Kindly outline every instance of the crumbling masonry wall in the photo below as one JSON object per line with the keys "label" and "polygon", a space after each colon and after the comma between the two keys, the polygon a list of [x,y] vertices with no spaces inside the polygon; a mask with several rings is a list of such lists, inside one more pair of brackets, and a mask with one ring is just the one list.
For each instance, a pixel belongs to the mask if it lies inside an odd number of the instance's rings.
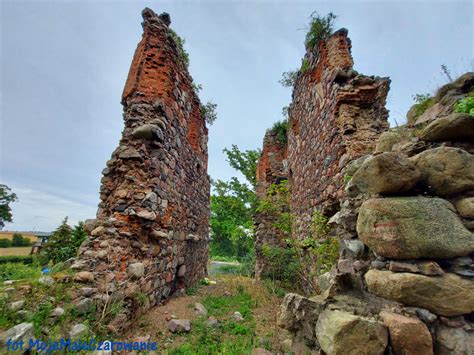
{"label": "crumbling masonry wall", "polygon": [[[267,198],[267,192],[272,184],[278,184],[287,179],[288,175],[287,148],[286,142],[281,142],[278,138],[276,132],[268,130],[264,138],[262,152],[258,162],[256,174],[257,185],[256,186],[256,195],[259,200]],[[274,213],[270,213],[266,211],[256,212],[254,217],[254,221],[256,233],[255,245],[256,251],[256,265],[255,269],[256,277],[259,278],[269,271],[269,266],[263,251],[265,246],[276,247],[285,247],[285,233],[275,226],[278,216]]]}
{"label": "crumbling masonry wall", "polygon": [[123,327],[132,314],[156,304],[173,293],[192,285],[207,274],[210,181],[207,172],[208,155],[207,150],[208,131],[200,110],[200,102],[193,88],[192,79],[180,57],[178,49],[169,29],[170,20],[167,14],[158,16],[148,8],[143,13],[143,36],[136,50],[122,97],[125,127],[119,145],[108,162],[101,181],[100,202],[96,220],[86,225],[91,234],[86,244],[81,247],[79,256],[72,268],[92,272],[93,278],[89,277],[93,291],[91,296],[99,306],[118,299],[124,299],[126,303],[125,311],[116,318],[110,327],[118,329]]}
{"label": "crumbling masonry wall", "polygon": [[347,30],[341,29],[333,34],[328,40],[322,41],[313,49],[307,52],[304,59],[307,69],[299,74],[294,87],[293,98],[289,113],[288,153],[289,175],[291,190],[291,210],[294,217],[293,226],[293,238],[304,239],[311,236],[311,218],[314,211],[318,210],[329,217],[337,212],[339,199],[344,195],[344,167],[352,160],[373,150],[376,140],[380,133],[388,128],[388,112],[385,108],[385,102],[390,82],[388,78],[371,77],[358,74],[353,68],[353,60],[351,54],[351,42],[347,35]]}

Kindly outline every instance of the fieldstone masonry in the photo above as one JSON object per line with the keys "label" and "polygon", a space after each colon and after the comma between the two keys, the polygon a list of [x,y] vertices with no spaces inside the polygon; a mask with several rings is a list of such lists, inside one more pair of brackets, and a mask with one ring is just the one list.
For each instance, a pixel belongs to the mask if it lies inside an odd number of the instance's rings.
{"label": "fieldstone masonry", "polygon": [[339,204],[340,209],[330,220],[334,234],[340,241],[339,259],[330,272],[319,276],[320,293],[309,298],[295,294],[287,294],[282,304],[279,323],[294,334],[294,346],[308,346],[303,353],[347,354],[349,350],[358,354],[471,354],[474,347],[474,219],[474,119],[472,115],[454,112],[456,102],[474,93],[474,73],[466,73],[455,81],[440,88],[434,99],[435,110],[428,110],[420,116],[430,116],[421,121],[412,115],[413,109],[408,112],[408,125],[392,129],[380,135],[374,153],[352,161],[343,171],[351,175]]}
{"label": "fieldstone masonry", "polygon": [[[256,190],[257,199],[263,199],[267,197],[268,190],[271,185],[280,183],[288,178],[287,143],[279,141],[276,132],[268,130],[264,138],[263,147],[261,155],[258,162],[256,176],[257,181]],[[277,216],[267,212],[257,212],[254,217],[254,221],[256,232],[256,238],[255,242],[256,252],[256,264],[255,269],[256,277],[259,278],[268,271],[268,264],[263,252],[264,245],[275,247],[285,247],[284,237],[287,237],[284,232],[275,227]]]}
{"label": "fieldstone masonry", "polygon": [[108,327],[121,330],[138,311],[147,309],[174,293],[194,284],[207,274],[206,266],[208,255],[208,232],[210,181],[207,172],[207,148],[208,132],[205,121],[200,112],[200,102],[193,88],[193,83],[186,67],[180,59],[178,49],[169,30],[170,19],[168,14],[156,15],[151,9],[144,9],[143,14],[143,37],[136,50],[122,97],[125,127],[118,148],[114,151],[103,172],[99,207],[96,220],[86,223],[91,236],[81,248],[73,268],[83,270],[84,280],[93,291],[86,293],[100,306],[124,299],[127,307]]}
{"label": "fieldstone masonry", "polygon": [[298,75],[293,92],[293,99],[289,113],[288,153],[289,175],[291,190],[291,211],[294,216],[293,229],[293,237],[299,239],[311,237],[310,224],[312,214],[316,209],[329,217],[339,210],[339,199],[344,195],[344,175],[343,170],[350,161],[370,152],[374,149],[376,140],[380,133],[388,128],[388,112],[385,108],[385,102],[390,82],[388,78],[371,77],[362,75],[353,70],[353,61],[350,50],[351,42],[347,35],[347,29],[336,31],[327,41],[322,41],[313,49],[307,51],[304,60],[308,69]]}

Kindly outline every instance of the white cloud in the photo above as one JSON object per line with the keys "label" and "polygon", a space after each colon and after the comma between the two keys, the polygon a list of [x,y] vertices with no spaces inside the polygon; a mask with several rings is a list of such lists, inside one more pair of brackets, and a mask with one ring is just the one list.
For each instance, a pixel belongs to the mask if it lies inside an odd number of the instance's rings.
{"label": "white cloud", "polygon": [[12,191],[16,193],[19,200],[11,205],[13,217],[13,223],[6,223],[4,230],[39,231],[52,231],[60,224],[64,217],[68,216],[68,223],[72,225],[89,218],[95,218],[96,206],[91,205],[78,202],[45,192],[17,186],[11,184]]}

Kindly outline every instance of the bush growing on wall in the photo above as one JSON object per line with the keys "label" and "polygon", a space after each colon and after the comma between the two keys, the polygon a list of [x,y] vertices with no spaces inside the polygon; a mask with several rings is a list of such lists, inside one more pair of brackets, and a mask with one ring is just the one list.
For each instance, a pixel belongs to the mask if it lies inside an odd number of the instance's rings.
{"label": "bush growing on wall", "polygon": [[305,45],[307,49],[311,49],[318,45],[322,40],[326,40],[332,34],[334,30],[334,22],[337,16],[331,12],[324,16],[319,15],[317,12],[313,12],[310,17],[309,29],[306,35],[305,41]]}

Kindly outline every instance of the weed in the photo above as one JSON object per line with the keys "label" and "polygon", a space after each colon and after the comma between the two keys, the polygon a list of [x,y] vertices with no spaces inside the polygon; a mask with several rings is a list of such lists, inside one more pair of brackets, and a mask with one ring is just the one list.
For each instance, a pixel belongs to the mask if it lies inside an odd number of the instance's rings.
{"label": "weed", "polygon": [[345,176],[344,174],[343,180],[345,185],[347,185],[352,178],[352,175],[350,175],[346,174]]}
{"label": "weed", "polygon": [[325,237],[328,233],[330,229],[329,223],[329,218],[325,216],[319,211],[315,210],[317,211],[314,211],[312,216],[311,225],[313,231],[317,237]]}
{"label": "weed", "polygon": [[313,12],[310,17],[309,30],[306,35],[305,41],[305,45],[307,49],[312,49],[322,41],[328,39],[334,30],[334,22],[337,16],[331,12],[324,16],[319,15],[317,12]]}
{"label": "weed", "polygon": [[426,110],[435,104],[435,99],[428,94],[417,94],[412,96],[413,100],[415,101],[415,105],[413,106],[414,114],[414,118],[416,118],[423,114]]}
{"label": "weed", "polygon": [[176,45],[178,52],[178,57],[181,63],[187,68],[189,65],[189,55],[185,49],[184,50],[185,39],[181,38],[174,30],[170,29],[169,32],[171,37]]}
{"label": "weed", "polygon": [[288,136],[287,138],[288,130],[288,121],[289,120],[285,119],[284,120],[275,122],[271,129],[269,130],[272,132],[276,135],[276,139],[282,144],[286,145],[287,144]]}
{"label": "weed", "polygon": [[32,265],[28,265],[21,263],[7,263],[5,264],[0,264],[0,281],[11,280],[17,280],[26,279],[30,280],[33,279],[37,279],[41,274],[40,269],[36,266]]}

